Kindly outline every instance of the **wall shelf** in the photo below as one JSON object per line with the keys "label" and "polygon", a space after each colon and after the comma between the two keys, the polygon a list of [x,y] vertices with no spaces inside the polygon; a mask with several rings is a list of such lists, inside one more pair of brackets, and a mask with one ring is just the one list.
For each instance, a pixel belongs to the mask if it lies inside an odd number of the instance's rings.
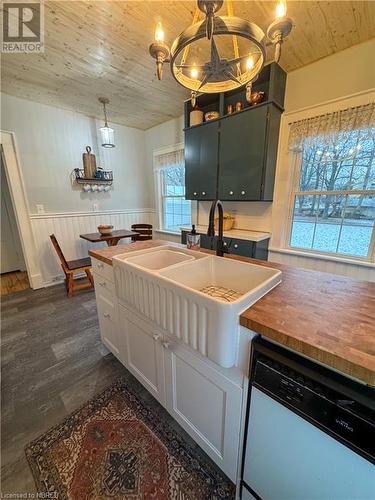
{"label": "wall shelf", "polygon": [[87,184],[108,185],[112,185],[113,181],[113,172],[111,171],[100,171],[102,176],[103,177],[87,178],[84,175],[84,171],[83,169],[76,168],[74,171],[75,181],[79,184]]}
{"label": "wall shelf", "polygon": [[[286,74],[277,63],[271,63],[263,67],[258,77],[253,83],[252,92],[261,91],[265,93],[265,97],[263,102],[252,106],[246,101],[246,85],[225,93],[215,94],[199,94],[196,99],[199,108],[204,114],[209,111],[218,111],[220,115],[218,119],[203,122],[192,127],[205,125],[214,121],[240,113],[244,111],[256,109],[258,107],[272,102],[275,105],[282,111],[284,110],[284,99],[286,79]],[[185,130],[190,128],[190,113],[193,109],[190,98],[184,102],[184,113],[185,117],[184,128]],[[231,104],[235,110],[235,103],[239,101],[243,104],[243,109],[237,112],[234,110],[230,115],[226,112],[228,104]]]}

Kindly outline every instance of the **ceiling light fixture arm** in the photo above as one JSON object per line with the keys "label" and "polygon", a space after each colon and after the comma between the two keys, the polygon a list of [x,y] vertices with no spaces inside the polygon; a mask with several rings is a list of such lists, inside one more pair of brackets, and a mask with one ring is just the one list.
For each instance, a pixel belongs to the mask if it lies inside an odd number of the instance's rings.
{"label": "ceiling light fixture arm", "polygon": [[156,63],[158,80],[162,80],[163,66],[164,62],[170,62],[170,53],[169,48],[165,42],[161,41],[155,41],[150,45],[149,50],[151,56],[156,59]]}
{"label": "ceiling light fixture arm", "polygon": [[275,51],[274,60],[278,63],[280,59],[281,53],[281,46],[284,40],[290,33],[293,27],[293,20],[287,17],[277,18],[268,28],[267,33],[268,38],[275,47]]}

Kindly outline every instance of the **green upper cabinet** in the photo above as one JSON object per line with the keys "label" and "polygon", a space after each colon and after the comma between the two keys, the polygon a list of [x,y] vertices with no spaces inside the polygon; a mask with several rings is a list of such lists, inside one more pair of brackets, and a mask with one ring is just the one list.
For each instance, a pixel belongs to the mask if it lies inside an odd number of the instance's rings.
{"label": "green upper cabinet", "polygon": [[219,122],[215,121],[202,125],[190,128],[185,131],[185,195],[186,199],[212,200],[216,198],[217,191],[218,155],[219,134],[218,132]]}
{"label": "green upper cabinet", "polygon": [[272,201],[277,152],[279,127],[281,112],[274,104],[270,103],[251,108],[222,120],[220,128],[219,157],[218,198],[222,200],[251,201]]}
{"label": "green upper cabinet", "polygon": [[[224,94],[214,96],[205,94],[198,96],[198,104],[204,112],[215,109],[220,112],[220,119],[189,127],[190,101],[185,102],[185,159],[186,181],[186,199],[211,200],[216,199],[238,201],[272,201],[281,115],[285,90],[286,73],[274,62],[263,69],[253,89],[265,91],[265,102],[252,107],[248,106],[245,100],[245,92],[244,88]],[[238,100],[245,104],[245,110],[225,115],[227,104],[234,105]]]}
{"label": "green upper cabinet", "polygon": [[219,153],[220,162],[218,192],[218,198],[222,200],[260,200],[262,195],[262,184],[267,126],[267,106],[262,106],[223,119],[221,123]]}

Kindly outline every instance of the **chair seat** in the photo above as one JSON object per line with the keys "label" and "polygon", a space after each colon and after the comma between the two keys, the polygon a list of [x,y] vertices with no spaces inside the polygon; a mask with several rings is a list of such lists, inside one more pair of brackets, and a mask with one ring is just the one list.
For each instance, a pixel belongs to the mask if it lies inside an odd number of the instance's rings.
{"label": "chair seat", "polygon": [[90,257],[87,257],[85,258],[73,260],[67,262],[68,266],[68,269],[71,270],[77,269],[83,267],[87,267],[92,265]]}

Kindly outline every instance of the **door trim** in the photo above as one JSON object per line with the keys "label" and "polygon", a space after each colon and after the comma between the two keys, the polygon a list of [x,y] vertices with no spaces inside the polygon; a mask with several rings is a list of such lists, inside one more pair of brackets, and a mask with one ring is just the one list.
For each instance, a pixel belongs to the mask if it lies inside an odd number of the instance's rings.
{"label": "door trim", "polygon": [[27,196],[25,187],[14,133],[0,130],[0,143],[2,147],[2,153],[4,157],[4,169],[8,184],[15,215],[25,261],[29,282],[32,289],[42,288],[44,286],[39,264],[31,223],[29,216]]}

